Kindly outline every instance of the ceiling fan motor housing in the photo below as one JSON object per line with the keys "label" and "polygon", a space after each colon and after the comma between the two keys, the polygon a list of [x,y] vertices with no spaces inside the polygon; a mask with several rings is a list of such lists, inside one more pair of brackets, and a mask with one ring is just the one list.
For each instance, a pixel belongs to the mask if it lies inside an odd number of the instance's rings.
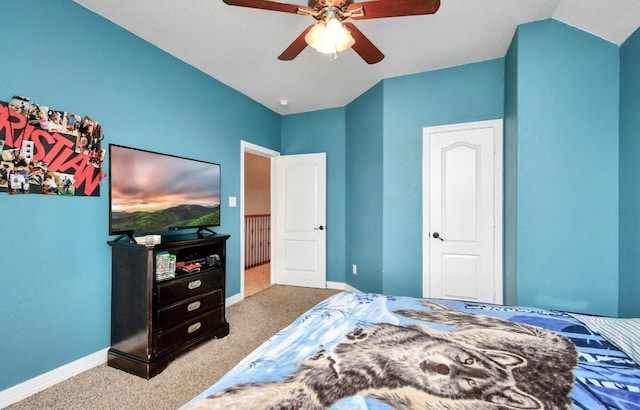
{"label": "ceiling fan motor housing", "polygon": [[319,9],[326,7],[336,7],[345,10],[349,5],[353,3],[353,0],[309,0],[308,5],[310,8]]}
{"label": "ceiling fan motor housing", "polygon": [[306,10],[302,9],[299,10],[299,14],[306,14],[310,15],[319,21],[323,20],[327,21],[329,18],[334,17],[341,21],[346,19],[351,16],[347,9],[349,5],[353,3],[353,0],[308,0],[308,7],[314,11],[310,13]]}

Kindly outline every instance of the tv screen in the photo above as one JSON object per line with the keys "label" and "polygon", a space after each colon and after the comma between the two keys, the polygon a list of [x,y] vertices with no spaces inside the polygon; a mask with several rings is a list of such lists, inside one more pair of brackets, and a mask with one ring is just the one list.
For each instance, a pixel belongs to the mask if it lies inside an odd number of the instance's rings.
{"label": "tv screen", "polygon": [[219,164],[127,147],[114,144],[109,144],[109,167],[110,207],[109,234],[155,233],[182,228],[203,228],[220,225],[221,174]]}

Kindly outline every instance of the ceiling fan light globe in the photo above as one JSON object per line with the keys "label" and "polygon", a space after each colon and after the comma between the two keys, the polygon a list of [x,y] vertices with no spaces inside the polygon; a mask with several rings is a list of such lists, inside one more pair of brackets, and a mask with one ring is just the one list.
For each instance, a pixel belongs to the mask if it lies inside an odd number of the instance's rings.
{"label": "ceiling fan light globe", "polygon": [[331,40],[331,36],[327,36],[326,24],[323,20],[313,26],[311,30],[305,35],[305,40],[307,44],[315,49],[319,52],[326,54],[334,54],[337,52],[336,48],[336,44]]}
{"label": "ceiling fan light globe", "polygon": [[322,44],[322,45],[315,49],[319,52],[325,54],[335,54],[336,52],[335,48],[333,48],[326,44]]}
{"label": "ceiling fan light globe", "polygon": [[305,36],[305,40],[307,44],[317,50],[323,40],[325,36],[325,23],[322,21],[314,25],[311,29]]}
{"label": "ceiling fan light globe", "polygon": [[355,44],[355,40],[352,36],[350,32],[345,28],[346,37],[344,42],[340,44],[336,45],[336,51],[339,52],[346,50],[351,47]]}
{"label": "ceiling fan light globe", "polygon": [[341,24],[337,19],[332,17],[325,22],[321,21],[314,25],[311,29],[305,36],[305,40],[307,44],[315,49],[319,52],[326,54],[334,54],[345,50],[351,47],[355,42],[350,31]]}
{"label": "ceiling fan light globe", "polygon": [[340,44],[346,41],[346,37],[345,30],[341,23],[334,17],[328,19],[326,24],[325,37],[327,41],[333,44]]}

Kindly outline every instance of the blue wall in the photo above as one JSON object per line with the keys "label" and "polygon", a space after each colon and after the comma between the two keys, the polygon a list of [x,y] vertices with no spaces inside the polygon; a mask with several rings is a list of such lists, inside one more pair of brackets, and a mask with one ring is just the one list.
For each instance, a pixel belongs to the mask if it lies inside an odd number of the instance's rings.
{"label": "blue wall", "polygon": [[504,101],[504,59],[497,59],[479,63],[384,80],[383,162],[384,166],[383,185],[383,293],[422,296],[422,151],[423,127],[503,118]]}
{"label": "blue wall", "polygon": [[[517,86],[516,102],[510,99],[507,111],[511,117],[516,110],[517,128],[516,150],[508,148],[508,155],[517,155],[517,232],[517,303],[522,304],[593,313],[616,315],[618,292],[618,126],[619,104],[619,48],[613,44],[554,20],[546,20],[520,26],[516,39],[517,79],[510,78],[509,87]],[[513,64],[514,59],[511,55],[508,61]]]}
{"label": "blue wall", "polygon": [[[381,293],[383,289],[382,255],[383,243],[382,215],[383,197],[382,181],[384,169],[382,149],[383,115],[383,85],[380,82],[347,106],[347,133],[346,150],[347,164],[346,185],[347,189],[346,202],[347,221],[346,230],[347,253],[346,258],[346,282],[357,289]],[[357,275],[352,274],[352,264],[357,265]]]}
{"label": "blue wall", "polygon": [[[239,208],[228,208],[226,198],[240,195],[240,138],[276,150],[280,150],[281,117],[266,108],[71,1],[22,0],[3,3],[0,26],[7,35],[1,37],[0,43],[4,56],[0,62],[0,100],[7,101],[14,95],[28,96],[33,101],[57,109],[89,115],[101,123],[106,143],[116,143],[216,162],[222,164],[222,225],[217,231],[231,234],[228,250],[228,296],[240,292],[239,231]],[[3,263],[0,332],[0,390],[36,376],[107,347],[110,342],[111,253],[108,244],[108,181],[101,182],[101,197],[10,196],[1,193],[0,204],[3,237],[0,254]]]}
{"label": "blue wall", "polygon": [[517,115],[518,91],[518,31],[515,35],[505,57],[505,100],[503,129],[504,133],[503,150],[503,281],[503,303],[510,305],[517,305],[517,171],[518,157],[517,153],[518,133],[518,119]]}
{"label": "blue wall", "polygon": [[327,219],[326,223],[327,265],[327,280],[341,283],[345,282],[344,268],[345,264],[345,138],[345,108],[336,108],[307,113],[285,116],[282,120],[282,155],[293,154],[325,152],[327,156]]}
{"label": "blue wall", "polygon": [[620,137],[620,249],[619,253],[620,263],[620,281],[619,314],[624,317],[640,317],[639,293],[640,289],[640,247],[637,242],[640,237],[640,160],[640,79],[640,30],[638,30],[621,46]]}

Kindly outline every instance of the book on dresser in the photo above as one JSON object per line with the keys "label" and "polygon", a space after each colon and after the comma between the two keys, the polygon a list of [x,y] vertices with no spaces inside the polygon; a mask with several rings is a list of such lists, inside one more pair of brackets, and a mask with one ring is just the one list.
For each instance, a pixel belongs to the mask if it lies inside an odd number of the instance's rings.
{"label": "book on dresser", "polygon": [[192,233],[162,237],[160,243],[140,243],[121,237],[108,243],[112,248],[112,296],[111,319],[111,344],[108,354],[108,365],[148,379],[162,372],[174,358],[201,343],[212,338],[220,338],[229,334],[229,326],[225,314],[225,278],[226,244],[229,235]]}

